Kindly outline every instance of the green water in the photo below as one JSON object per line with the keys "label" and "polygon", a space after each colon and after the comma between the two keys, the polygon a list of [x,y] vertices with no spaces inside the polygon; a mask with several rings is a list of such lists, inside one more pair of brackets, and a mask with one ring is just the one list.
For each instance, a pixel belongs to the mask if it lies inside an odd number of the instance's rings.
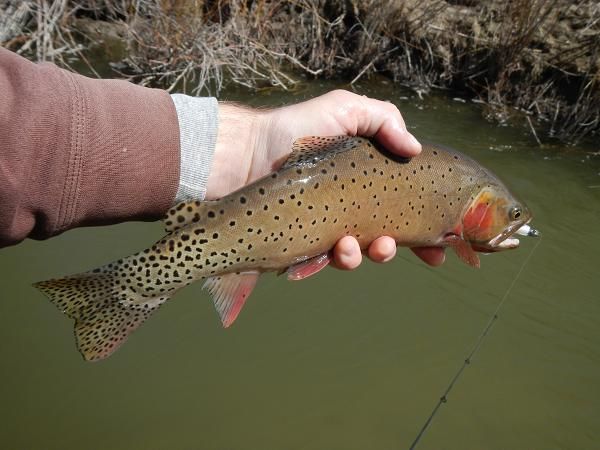
{"label": "green water", "polygon": [[[264,276],[234,327],[223,331],[209,299],[197,283],[183,291],[144,326],[112,358],[97,364],[84,363],[75,349],[71,322],[30,285],[34,281],[89,269],[147,246],[162,235],[159,223],[132,223],[109,227],[74,230],[46,242],[31,241],[0,251],[0,359],[0,449],[257,449],[407,449],[536,242],[525,238],[519,250],[483,257],[481,270],[470,269],[450,254],[443,268],[430,269],[404,249],[392,263],[380,266],[368,262],[351,274],[328,269],[307,281],[291,283],[271,275]],[[489,166],[530,205],[543,238],[506,302],[490,335],[451,393],[419,445],[419,449],[600,449],[600,274],[597,254],[600,249],[600,157],[588,153],[599,148],[539,148],[525,129],[501,128],[483,121],[476,107],[444,98],[419,99],[388,83],[363,84],[358,91],[396,102],[416,136],[459,148]],[[224,97],[266,106],[305,99],[333,87],[314,84],[292,93],[269,91],[251,97],[241,91],[229,91]]]}

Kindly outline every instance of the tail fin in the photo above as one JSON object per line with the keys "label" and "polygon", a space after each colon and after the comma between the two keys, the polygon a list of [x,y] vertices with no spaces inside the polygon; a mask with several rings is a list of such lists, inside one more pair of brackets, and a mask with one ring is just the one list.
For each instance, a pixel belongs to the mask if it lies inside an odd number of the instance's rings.
{"label": "tail fin", "polygon": [[45,294],[58,308],[75,321],[75,336],[78,349],[86,361],[100,360],[109,356],[123,344],[131,332],[141,325],[168,297],[151,297],[135,291],[135,287],[125,284],[125,280],[121,281],[113,265],[108,270],[104,268],[72,276],[35,283],[34,286]]}

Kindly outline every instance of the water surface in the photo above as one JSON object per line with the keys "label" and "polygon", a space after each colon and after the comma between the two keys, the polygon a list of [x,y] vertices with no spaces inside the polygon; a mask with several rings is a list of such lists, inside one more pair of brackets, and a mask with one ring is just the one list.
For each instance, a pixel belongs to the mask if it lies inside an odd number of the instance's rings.
{"label": "water surface", "polygon": [[[304,449],[407,449],[534,245],[534,241],[525,239],[519,250],[483,257],[481,270],[470,269],[451,254],[443,267],[432,270],[404,249],[392,263],[380,266],[368,262],[351,274],[328,269],[298,284],[270,275],[263,277],[234,327],[224,331],[208,297],[197,284],[185,289],[135,334],[113,357],[101,363],[85,364],[75,349],[71,322],[31,286],[31,282],[91,268],[146,247],[163,234],[159,223],[130,223],[116,226],[74,230],[45,242],[28,241],[0,252],[0,355],[3,364],[0,379],[0,444],[6,449]],[[484,346],[462,376],[418,447],[424,449],[587,449],[600,447],[600,279],[598,256],[600,248],[600,158],[589,153],[599,148],[538,147],[525,129],[501,128],[482,120],[477,107],[439,96],[422,100],[390,83],[374,82],[358,86],[358,92],[392,101],[398,105],[416,136],[460,149],[490,167],[529,204],[544,238],[514,288]],[[292,92],[266,91],[257,96],[231,89],[223,98],[259,105],[276,105],[308,98],[335,86],[315,83]]]}

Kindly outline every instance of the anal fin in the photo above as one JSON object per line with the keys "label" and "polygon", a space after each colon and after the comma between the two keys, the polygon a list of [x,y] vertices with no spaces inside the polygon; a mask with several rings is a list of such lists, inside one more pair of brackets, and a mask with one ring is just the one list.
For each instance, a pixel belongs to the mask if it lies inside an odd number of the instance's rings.
{"label": "anal fin", "polygon": [[260,275],[258,272],[244,272],[240,273],[232,273],[208,278],[203,287],[212,295],[214,304],[225,328],[229,327],[236,319],[256,284]]}

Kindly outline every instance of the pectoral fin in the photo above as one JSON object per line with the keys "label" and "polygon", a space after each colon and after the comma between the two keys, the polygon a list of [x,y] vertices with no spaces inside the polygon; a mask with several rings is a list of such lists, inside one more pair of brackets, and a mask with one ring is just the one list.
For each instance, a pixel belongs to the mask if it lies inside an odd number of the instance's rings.
{"label": "pectoral fin", "polygon": [[203,287],[212,295],[215,307],[222,321],[223,327],[227,328],[234,322],[252,291],[256,284],[260,275],[258,272],[245,272],[241,273],[234,273],[208,278]]}
{"label": "pectoral fin", "polygon": [[460,259],[467,264],[473,267],[478,268],[480,267],[480,260],[478,256],[469,243],[457,235],[452,234],[447,236],[444,240],[446,242],[447,246],[452,248]]}

